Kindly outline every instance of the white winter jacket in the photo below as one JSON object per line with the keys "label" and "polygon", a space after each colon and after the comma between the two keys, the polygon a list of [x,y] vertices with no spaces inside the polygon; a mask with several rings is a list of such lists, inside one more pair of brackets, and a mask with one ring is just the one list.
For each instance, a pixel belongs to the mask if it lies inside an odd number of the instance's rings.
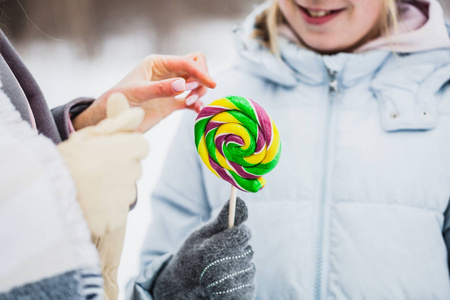
{"label": "white winter jacket", "polygon": [[[265,177],[268,185],[257,194],[239,193],[249,207],[248,225],[253,233],[252,243],[257,271],[257,300],[303,299],[450,299],[448,248],[450,244],[450,213],[447,209],[450,197],[450,50],[448,36],[432,49],[394,53],[386,48],[354,54],[345,53],[329,56],[321,56],[282,38],[279,43],[283,63],[250,37],[255,12],[236,33],[239,58],[235,65],[217,77],[217,88],[206,96],[211,100],[228,95],[239,95],[253,99],[263,106],[277,125],[282,143],[282,153],[279,165]],[[202,163],[196,151],[193,134],[195,114],[186,115],[168,155],[162,177],[153,196],[154,216],[142,254],[142,273],[135,283],[133,292],[134,298],[151,299],[149,291],[158,271],[191,231],[216,215],[229,196],[229,184],[213,175]],[[445,26],[439,4],[431,0],[429,22],[438,22],[445,33]]]}

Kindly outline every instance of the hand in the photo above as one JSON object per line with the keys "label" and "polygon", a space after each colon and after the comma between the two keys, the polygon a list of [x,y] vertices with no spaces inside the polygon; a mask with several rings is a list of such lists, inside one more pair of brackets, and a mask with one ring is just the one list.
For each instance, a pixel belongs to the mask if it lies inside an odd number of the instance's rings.
{"label": "hand", "polygon": [[[105,117],[105,103],[107,98],[111,93],[118,92],[123,93],[129,101],[130,106],[143,108],[145,112],[145,118],[138,130],[144,132],[151,128],[174,111],[186,108],[199,112],[203,104],[197,100],[203,96],[207,91],[207,87],[211,88],[215,88],[215,83],[208,73],[205,57],[201,54],[191,54],[184,57],[163,55],[150,55],[114,87],[95,100],[93,104],[73,120],[74,128],[77,130],[89,125],[95,125]],[[183,100],[174,98],[186,91],[191,91]]]}
{"label": "hand", "polygon": [[148,153],[148,145],[142,134],[133,132],[140,126],[144,117],[144,111],[140,108],[128,108],[127,100],[123,95],[115,94],[108,99],[108,112],[110,116],[95,126],[87,127],[72,134],[68,140],[58,145],[58,149],[68,167],[77,188],[77,197],[83,211],[92,234],[98,236],[122,226],[126,223],[126,213],[136,198],[136,182],[142,173],[140,162]]}
{"label": "hand", "polygon": [[118,299],[117,274],[125,235],[127,214],[130,206],[136,199],[136,182],[141,174],[140,160],[148,154],[148,146],[146,140],[138,133],[133,133],[141,123],[144,117],[144,111],[140,108],[129,109],[128,100],[121,94],[114,94],[109,97],[107,105],[107,112],[108,118],[94,126],[85,128],[72,134],[68,140],[57,146],[69,169],[77,189],[77,197],[91,232],[92,240],[98,249],[101,265],[106,299]]}
{"label": "hand", "polygon": [[224,207],[216,219],[193,233],[189,236],[176,254],[158,276],[153,291],[154,300],[199,299],[253,299],[255,295],[255,266],[252,262],[253,252],[251,246],[247,244],[251,237],[250,229],[241,223],[246,222],[248,214],[245,202],[238,198],[236,205],[235,227],[228,229],[228,217],[229,201]]}

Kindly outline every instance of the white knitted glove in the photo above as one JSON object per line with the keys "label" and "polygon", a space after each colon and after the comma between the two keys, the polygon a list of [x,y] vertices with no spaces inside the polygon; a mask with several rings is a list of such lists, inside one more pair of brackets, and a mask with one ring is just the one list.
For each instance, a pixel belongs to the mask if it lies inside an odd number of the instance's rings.
{"label": "white knitted glove", "polygon": [[126,217],[129,207],[136,199],[136,183],[142,172],[140,162],[148,153],[148,145],[142,134],[133,132],[142,122],[144,115],[144,111],[137,107],[130,109],[126,98],[121,94],[114,94],[109,97],[107,104],[107,111],[108,117],[95,126],[87,127],[72,134],[68,140],[58,145],[58,149],[67,164],[77,189],[77,198],[81,206],[92,234],[98,237],[108,231],[112,231],[126,224]]}
{"label": "white knitted glove", "polygon": [[127,100],[123,94],[113,94],[107,100],[107,118],[95,126],[85,128],[72,134],[68,140],[58,145],[58,149],[67,164],[77,189],[77,198],[80,204],[92,235],[92,242],[96,245],[100,258],[106,299],[118,299],[117,271],[119,266],[126,228],[126,221],[129,207],[136,199],[136,182],[141,174],[140,160],[148,154],[148,144],[141,134],[133,132],[142,122],[145,112],[140,108],[129,108]]}

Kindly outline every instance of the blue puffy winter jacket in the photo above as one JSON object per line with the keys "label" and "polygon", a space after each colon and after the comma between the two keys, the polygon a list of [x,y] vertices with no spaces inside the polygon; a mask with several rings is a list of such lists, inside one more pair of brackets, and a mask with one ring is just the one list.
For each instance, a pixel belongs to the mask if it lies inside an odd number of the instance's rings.
{"label": "blue puffy winter jacket", "polygon": [[[278,166],[265,177],[268,185],[257,194],[239,192],[249,207],[248,225],[253,233],[254,260],[257,270],[257,300],[303,299],[450,299],[448,248],[450,244],[450,213],[447,209],[450,196],[450,47],[410,53],[393,53],[387,50],[378,50],[357,54],[342,53],[330,56],[322,56],[301,48],[283,38],[279,42],[283,63],[250,37],[253,21],[247,21],[247,25],[236,32],[239,58],[235,65],[217,77],[218,87],[205,97],[210,100],[228,95],[239,95],[253,99],[263,106],[277,125],[282,143],[281,159]],[[153,195],[154,216],[142,254],[142,272],[132,288],[135,299],[152,299],[148,291],[159,269],[177,249],[189,233],[217,214],[229,196],[229,184],[213,175],[202,163],[196,151],[193,134],[194,113],[187,113],[169,153],[161,179]]]}

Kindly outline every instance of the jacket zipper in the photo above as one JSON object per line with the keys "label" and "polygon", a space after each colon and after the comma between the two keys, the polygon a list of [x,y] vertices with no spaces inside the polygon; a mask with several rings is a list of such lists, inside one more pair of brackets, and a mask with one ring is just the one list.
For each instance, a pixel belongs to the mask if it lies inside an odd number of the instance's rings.
{"label": "jacket zipper", "polygon": [[320,196],[319,211],[317,249],[315,283],[315,300],[322,300],[323,276],[324,237],[325,231],[325,216],[327,204],[328,165],[330,142],[330,132],[332,128],[332,124],[334,100],[340,96],[340,92],[338,84],[338,79],[337,72],[327,68],[328,80],[328,100],[325,132],[324,137],[323,160],[322,181],[321,198]]}

